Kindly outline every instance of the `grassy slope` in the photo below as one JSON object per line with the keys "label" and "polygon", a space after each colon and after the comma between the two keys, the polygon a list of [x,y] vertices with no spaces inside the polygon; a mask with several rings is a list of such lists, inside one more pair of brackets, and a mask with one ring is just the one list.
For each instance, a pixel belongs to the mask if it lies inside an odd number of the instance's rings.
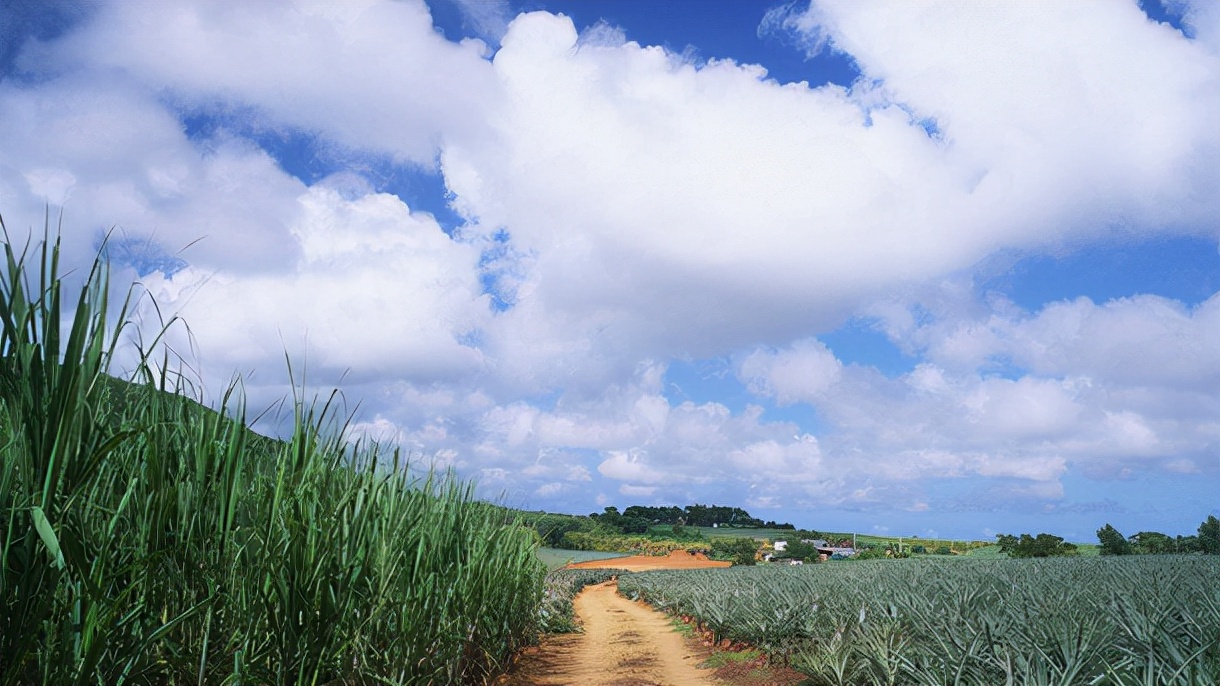
{"label": "grassy slope", "polygon": [[38,247],[29,261],[7,249],[0,281],[0,602],[0,685],[35,683],[456,683],[481,682],[536,633],[544,570],[534,554],[534,537],[498,509],[473,500],[473,486],[442,475],[407,473],[396,452],[348,445],[342,438],[344,423],[329,404],[295,403],[295,430],[290,440],[277,441],[253,434],[241,419],[240,393],[228,397],[220,414],[172,392],[170,377],[152,375],[148,361],[141,367],[149,386],[133,386],[106,376],[113,342],[123,338],[127,312],[108,313],[104,266],[96,265],[73,308],[58,279],[58,244]]}

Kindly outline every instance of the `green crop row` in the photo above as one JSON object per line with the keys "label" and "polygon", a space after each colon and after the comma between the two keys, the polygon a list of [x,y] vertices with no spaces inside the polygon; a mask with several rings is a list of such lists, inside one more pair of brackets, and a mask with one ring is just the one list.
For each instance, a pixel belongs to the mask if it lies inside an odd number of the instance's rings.
{"label": "green crop row", "polygon": [[395,451],[343,440],[344,423],[330,403],[295,402],[295,431],[288,441],[265,440],[247,430],[239,388],[231,388],[217,414],[174,392],[184,390],[156,336],[143,340],[135,385],[116,381],[106,374],[129,324],[131,298],[117,312],[109,309],[106,265],[99,259],[74,300],[59,277],[59,244],[45,242],[30,258],[6,245],[0,292],[0,659],[0,685],[37,684],[453,684],[482,682],[519,647],[536,639],[544,570],[534,554],[535,536],[496,508],[475,501],[470,485],[444,475],[411,473]]}
{"label": "green crop row", "polygon": [[603,583],[628,572],[621,569],[597,568],[586,569],[575,568],[554,570],[547,575],[544,595],[539,611],[543,630],[549,633],[568,633],[580,630],[574,619],[573,599],[586,586]]}
{"label": "green crop row", "polygon": [[809,675],[813,684],[906,684],[990,686],[1000,684],[1216,685],[1220,680],[1220,561],[1215,556],[1167,556],[1154,558],[1079,558],[960,561],[929,559],[797,567],[645,572],[620,577],[620,592],[676,614],[692,616],[718,637],[752,643]]}

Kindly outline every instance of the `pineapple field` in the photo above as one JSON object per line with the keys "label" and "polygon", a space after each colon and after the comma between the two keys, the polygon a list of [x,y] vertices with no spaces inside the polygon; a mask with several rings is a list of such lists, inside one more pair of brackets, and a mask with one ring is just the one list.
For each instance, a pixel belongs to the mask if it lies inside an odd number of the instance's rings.
{"label": "pineapple field", "polygon": [[929,684],[992,686],[999,684],[1180,685],[1213,686],[1220,678],[1220,557],[1195,555],[1127,558],[1056,558],[1033,560],[948,561],[932,559],[710,570],[654,571],[620,576],[620,592],[695,623],[717,641],[745,642],[764,649],[773,660],[792,665],[819,685]]}

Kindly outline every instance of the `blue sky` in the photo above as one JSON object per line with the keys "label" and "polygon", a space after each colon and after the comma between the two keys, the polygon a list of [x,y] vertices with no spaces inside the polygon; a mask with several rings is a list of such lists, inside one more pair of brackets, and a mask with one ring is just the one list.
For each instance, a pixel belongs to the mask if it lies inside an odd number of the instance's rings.
{"label": "blue sky", "polygon": [[282,354],[304,361],[311,387],[340,387],[356,411],[354,431],[402,444],[421,463],[452,467],[507,504],[584,514],[607,505],[721,503],[813,528],[984,538],[999,532],[1048,531],[1086,542],[1102,524],[1186,534],[1220,508],[1220,149],[1220,13],[1211,3],[961,6],[945,3],[814,3],[452,0],[342,3],[9,3],[0,9],[0,207],[14,235],[39,225],[45,206],[63,212],[70,259],[83,264],[112,227],[111,260],[161,307],[190,323],[169,338],[213,396],[240,373],[256,408],[290,394]]}

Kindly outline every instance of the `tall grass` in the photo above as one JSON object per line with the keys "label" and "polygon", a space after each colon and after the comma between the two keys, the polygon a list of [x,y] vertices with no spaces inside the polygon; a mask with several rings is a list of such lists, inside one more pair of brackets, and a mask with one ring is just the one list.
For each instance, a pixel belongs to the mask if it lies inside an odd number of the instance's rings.
{"label": "tall grass", "polygon": [[71,309],[66,305],[57,240],[17,253],[6,240],[0,308],[0,684],[448,684],[484,682],[517,648],[535,639],[544,570],[534,554],[535,537],[499,509],[475,500],[471,486],[447,474],[413,473],[395,448],[346,442],[333,402],[295,400],[295,429],[290,440],[270,441],[248,431],[239,385],[228,389],[217,414],[184,396],[185,386],[165,368],[169,356],[153,342],[127,384],[106,374],[127,325],[130,296],[116,312],[109,310],[107,264],[97,259]]}

